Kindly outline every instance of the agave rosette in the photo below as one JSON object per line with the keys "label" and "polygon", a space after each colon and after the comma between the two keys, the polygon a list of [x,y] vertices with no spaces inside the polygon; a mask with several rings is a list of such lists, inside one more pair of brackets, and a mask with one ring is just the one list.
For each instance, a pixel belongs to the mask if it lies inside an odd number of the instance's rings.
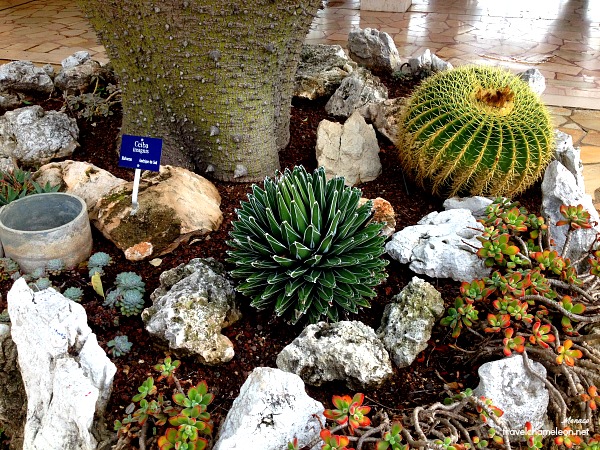
{"label": "agave rosette", "polygon": [[387,276],[384,269],[388,262],[380,257],[385,251],[383,245],[385,238],[379,234],[383,224],[370,223],[372,205],[371,200],[358,208],[361,191],[355,188],[346,187],[342,176],[326,181],[324,168],[319,168],[312,175],[300,166],[277,174],[274,180],[266,177],[263,188],[253,184],[252,192],[237,212],[238,220],[233,223],[228,261],[237,267],[229,273],[235,278],[243,279],[236,289],[252,299],[251,305],[260,310],[272,305],[277,316],[287,315],[293,324],[305,315],[313,324],[323,316],[338,322],[340,309],[356,314],[359,308],[371,306],[367,299],[376,296],[374,288]]}

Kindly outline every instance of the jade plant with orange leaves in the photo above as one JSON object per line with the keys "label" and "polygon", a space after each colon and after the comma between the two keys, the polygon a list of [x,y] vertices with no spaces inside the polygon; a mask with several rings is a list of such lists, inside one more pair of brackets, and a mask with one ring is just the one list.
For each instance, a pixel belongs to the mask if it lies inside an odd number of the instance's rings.
{"label": "jade plant with orange leaves", "polygon": [[[482,244],[476,253],[492,271],[489,277],[461,283],[459,295],[440,323],[450,329],[459,346],[465,333],[469,333],[469,345],[477,345],[480,356],[502,353],[506,356],[522,354],[528,366],[530,358],[544,365],[547,369],[551,408],[557,426],[561,427],[567,417],[579,417],[591,420],[596,411],[597,391],[600,381],[600,350],[589,343],[596,339],[592,333],[594,326],[600,323],[600,241],[596,240],[585,256],[573,262],[567,256],[574,232],[594,227],[589,212],[580,205],[564,205],[559,208],[562,218],[553,225],[568,228],[563,248],[557,248],[545,219],[530,213],[516,202],[499,197],[486,209],[486,217],[480,220],[484,230],[478,238]],[[564,446],[585,444],[573,436],[555,442]],[[540,439],[530,429],[532,449]]]}
{"label": "jade plant with orange leaves", "polygon": [[207,448],[209,441],[202,435],[210,435],[212,431],[212,424],[210,415],[207,411],[207,407],[213,401],[213,394],[209,393],[207,384],[203,381],[184,392],[174,371],[180,366],[180,361],[173,360],[168,355],[163,361],[154,367],[160,374],[157,382],[163,381],[160,386],[160,390],[172,389],[176,391],[172,396],[171,401],[166,399],[164,394],[160,392],[153,377],[149,377],[138,389],[138,393],[132,399],[132,411],[126,411],[127,415],[122,421],[116,420],[114,426],[118,439],[115,449],[130,448],[132,441],[137,440],[140,449],[146,448],[146,441],[150,430],[162,429],[164,433],[158,437],[156,444],[160,450],[203,450]]}

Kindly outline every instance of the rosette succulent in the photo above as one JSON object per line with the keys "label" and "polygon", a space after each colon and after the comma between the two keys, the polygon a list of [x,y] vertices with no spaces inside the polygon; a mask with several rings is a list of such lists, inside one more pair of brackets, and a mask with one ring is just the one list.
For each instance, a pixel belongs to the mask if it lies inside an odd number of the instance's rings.
{"label": "rosette succulent", "polygon": [[314,323],[324,316],[333,321],[339,321],[339,310],[356,313],[360,307],[370,307],[368,300],[376,295],[374,289],[386,276],[384,268],[388,262],[380,257],[384,252],[384,237],[380,236],[381,224],[370,223],[372,205],[370,201],[359,207],[360,189],[346,187],[341,177],[326,181],[324,168],[320,168],[310,175],[302,166],[276,174],[275,179],[265,178],[264,189],[254,185],[246,203],[241,201],[241,208],[237,212],[238,220],[233,223],[228,261],[236,266],[230,275],[243,280],[236,289],[252,299],[251,305],[259,309],[273,307],[277,316],[285,316],[294,324],[304,316]]}
{"label": "rosette succulent", "polygon": [[540,177],[553,156],[554,134],[548,110],[537,96],[523,80],[503,69],[494,67],[464,66],[436,74],[423,82],[412,95],[406,108],[399,119],[400,129],[397,145],[403,168],[419,182],[430,186],[434,193],[452,196],[458,193],[475,195],[511,197],[525,190]]}

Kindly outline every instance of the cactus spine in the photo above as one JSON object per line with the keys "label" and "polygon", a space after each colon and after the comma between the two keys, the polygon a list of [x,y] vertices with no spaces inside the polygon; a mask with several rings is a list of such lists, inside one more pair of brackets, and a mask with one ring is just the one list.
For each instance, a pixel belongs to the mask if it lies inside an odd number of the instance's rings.
{"label": "cactus spine", "polygon": [[503,69],[492,67],[465,66],[448,71],[441,72],[427,79],[415,90],[400,118],[399,136],[397,144],[403,169],[414,176],[415,180],[423,185],[430,185],[435,194],[462,194],[510,197],[525,190],[539,178],[552,158],[554,147],[553,130],[548,110],[525,82]]}

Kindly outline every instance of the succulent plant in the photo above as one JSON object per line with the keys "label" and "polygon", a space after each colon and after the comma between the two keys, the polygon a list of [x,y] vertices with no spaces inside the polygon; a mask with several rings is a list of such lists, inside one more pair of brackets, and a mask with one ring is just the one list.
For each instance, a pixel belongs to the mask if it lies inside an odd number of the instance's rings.
{"label": "succulent plant", "polygon": [[132,344],[128,339],[128,335],[118,335],[120,336],[115,336],[115,338],[107,342],[107,345],[110,349],[110,351],[114,357],[119,357],[127,353],[131,350]]}
{"label": "succulent plant", "polygon": [[95,274],[99,274],[100,276],[104,275],[104,271],[103,271],[102,267],[96,266],[93,266],[89,267],[89,278],[92,278]]}
{"label": "succulent plant", "polygon": [[500,195],[511,196],[522,192],[540,177],[553,155],[554,135],[549,113],[539,98],[524,81],[500,68],[490,67],[465,66],[441,72],[424,81],[413,93],[405,110],[399,119],[400,131],[397,144],[403,168],[422,184],[430,184],[434,193],[453,195],[460,193],[490,196]]}
{"label": "succulent plant", "polygon": [[103,307],[104,306],[112,307],[115,306],[117,302],[120,298],[122,294],[120,289],[116,288],[108,292],[103,303]]}
{"label": "succulent plant", "polygon": [[145,284],[142,280],[141,276],[133,272],[123,272],[118,274],[116,278],[115,283],[118,287],[125,291],[134,289],[143,292],[145,289]]}
{"label": "succulent plant", "polygon": [[77,287],[69,287],[63,292],[63,296],[69,299],[79,303],[81,300],[83,296],[83,291],[81,288]]}
{"label": "succulent plant", "polygon": [[25,279],[35,280],[36,279],[42,278],[47,276],[46,269],[43,267],[40,267],[36,268],[25,277]]}
{"label": "succulent plant", "polygon": [[361,193],[359,189],[346,187],[341,177],[327,181],[323,167],[310,174],[301,166],[291,170],[287,169],[273,180],[266,177],[263,189],[254,184],[248,202],[242,202],[228,244],[231,248],[228,261],[236,266],[230,275],[245,280],[237,286],[237,290],[252,298],[251,305],[261,310],[272,305],[277,316],[287,315],[293,324],[306,314],[310,322],[317,322],[323,315],[334,321],[339,321],[339,308],[356,314],[359,307],[370,307],[365,297],[375,297],[374,287],[386,277],[384,268],[388,262],[380,257],[384,252],[384,238],[378,235],[383,224],[369,223],[372,205],[370,201],[357,208]]}
{"label": "succulent plant", "polygon": [[142,312],[144,305],[143,293],[136,289],[130,289],[122,291],[122,292],[117,302],[121,313],[125,316],[128,316],[140,314]]}
{"label": "succulent plant", "polygon": [[111,264],[112,260],[111,256],[104,252],[96,252],[89,257],[88,264],[88,268],[96,267],[100,267],[98,268],[104,267]]}
{"label": "succulent plant", "polygon": [[65,269],[65,265],[62,259],[52,259],[46,262],[46,269],[50,274],[54,275],[58,275]]}
{"label": "succulent plant", "polygon": [[52,284],[50,280],[46,277],[42,277],[30,283],[29,284],[30,287],[38,291],[41,291],[50,287],[52,287]]}
{"label": "succulent plant", "polygon": [[5,258],[0,258],[0,264],[2,268],[3,271],[11,275],[15,273],[19,272],[20,268],[17,262],[7,257],[3,257]]}

